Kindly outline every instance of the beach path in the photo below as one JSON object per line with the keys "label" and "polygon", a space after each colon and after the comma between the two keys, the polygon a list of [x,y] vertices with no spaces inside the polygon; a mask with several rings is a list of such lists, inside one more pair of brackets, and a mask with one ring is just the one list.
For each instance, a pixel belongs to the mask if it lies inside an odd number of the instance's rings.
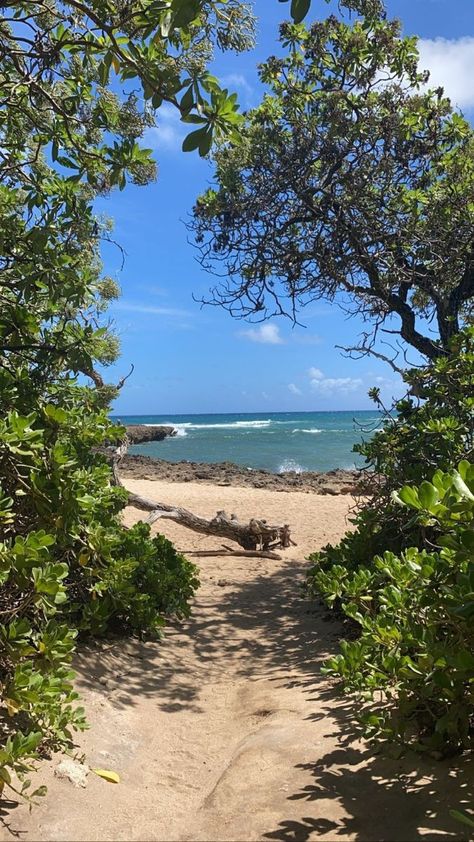
{"label": "beach path", "polygon": [[[91,728],[77,739],[76,761],[82,757],[90,767],[118,771],[121,781],[116,786],[90,772],[84,789],[54,775],[61,757],[44,762],[33,783],[47,783],[48,794],[30,814],[24,805],[6,805],[0,839],[47,840],[230,840],[246,842],[261,840],[374,840],[463,839],[462,828],[449,817],[449,808],[459,808],[467,794],[469,769],[455,760],[439,763],[418,758],[388,758],[374,752],[357,739],[349,702],[341,699],[319,669],[327,655],[336,651],[341,628],[323,607],[306,601],[301,591],[309,553],[344,533],[352,498],[184,483],[126,480],[129,488],[155,500],[183,506],[209,518],[222,508],[244,520],[254,515],[291,524],[297,546],[284,553],[284,561],[224,557],[198,558],[202,581],[190,619],[169,629],[163,642],[107,641],[84,648],[77,660],[78,687],[83,697]],[[192,533],[169,521],[159,521],[158,527],[183,550],[219,548],[219,540]],[[139,511],[128,509],[128,524],[140,519]]]}

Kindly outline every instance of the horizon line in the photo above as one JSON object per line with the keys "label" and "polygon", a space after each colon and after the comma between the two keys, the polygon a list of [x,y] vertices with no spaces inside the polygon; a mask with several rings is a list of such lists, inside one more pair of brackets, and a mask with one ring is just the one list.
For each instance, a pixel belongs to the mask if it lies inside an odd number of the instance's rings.
{"label": "horizon line", "polygon": [[295,410],[291,411],[287,410],[275,410],[243,411],[234,412],[230,411],[224,412],[143,412],[137,413],[124,411],[111,413],[111,417],[128,416],[138,417],[159,416],[173,416],[177,415],[186,416],[199,416],[203,415],[210,416],[233,415],[259,415],[286,414],[290,415],[299,414],[313,414],[317,413],[322,414],[329,413],[368,412],[379,412],[382,410],[375,408],[373,409],[357,409],[353,408],[349,409],[301,410]]}

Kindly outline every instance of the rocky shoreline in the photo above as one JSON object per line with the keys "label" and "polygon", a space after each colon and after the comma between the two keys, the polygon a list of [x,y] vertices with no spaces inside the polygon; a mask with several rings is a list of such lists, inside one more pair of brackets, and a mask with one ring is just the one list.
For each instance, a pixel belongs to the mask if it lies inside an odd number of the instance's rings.
{"label": "rocky shoreline", "polygon": [[328,495],[351,494],[363,494],[365,474],[361,471],[337,469],[326,472],[288,472],[277,474],[265,470],[245,468],[230,462],[216,463],[196,463],[184,461],[175,463],[139,455],[127,455],[121,462],[120,471],[123,476],[135,479],[162,480],[169,482],[188,482],[230,486],[250,487],[282,492],[295,491]]}

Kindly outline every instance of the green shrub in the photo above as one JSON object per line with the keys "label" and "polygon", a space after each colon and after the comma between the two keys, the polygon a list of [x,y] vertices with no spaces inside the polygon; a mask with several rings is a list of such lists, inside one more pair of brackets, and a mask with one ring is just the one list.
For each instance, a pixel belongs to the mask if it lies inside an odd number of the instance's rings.
{"label": "green shrub", "polygon": [[[450,354],[425,367],[409,370],[404,373],[404,379],[409,388],[409,396],[396,403],[394,413],[387,412],[383,429],[371,439],[355,446],[354,450],[364,456],[368,466],[385,479],[379,493],[387,500],[393,490],[407,482],[418,483],[428,478],[438,469],[447,470],[464,458],[470,459],[474,454],[474,327],[468,327],[451,339]],[[375,401],[380,403],[377,389],[373,389],[372,394]]]}
{"label": "green shrub", "polygon": [[[472,469],[468,465],[474,454],[474,329],[470,326],[452,339],[451,353],[428,367],[406,372],[410,395],[395,405],[395,412],[386,414],[382,430],[354,449],[366,457],[368,485],[372,493],[351,519],[354,527],[336,546],[328,546],[310,557],[314,564],[308,576],[308,591],[317,599],[321,594],[329,605],[349,616],[361,636],[341,644],[341,654],[330,662],[330,670],[343,678],[347,690],[359,694],[368,701],[365,729],[373,736],[388,736],[439,752],[458,750],[469,742],[469,729],[472,716],[474,660],[473,578]],[[377,691],[383,692],[383,700],[375,711],[372,702]],[[380,403],[378,392],[373,389],[373,398]],[[460,473],[451,471],[460,462]]]}
{"label": "green shrub", "polygon": [[[312,573],[312,588],[322,594],[330,606],[338,601],[345,615],[353,620],[360,629],[359,639],[341,642],[341,654],[329,660],[327,667],[329,672],[342,678],[346,689],[369,702],[362,718],[368,734],[378,737],[389,737],[441,755],[471,747],[474,726],[474,465],[462,460],[457,471],[436,471],[431,482],[423,481],[419,487],[405,485],[394,497],[394,504],[403,507],[414,529],[436,535],[435,542],[427,539],[425,548],[411,547],[398,554],[388,551],[374,558],[372,564],[354,570],[337,563],[327,569],[317,564]],[[381,696],[383,700],[374,705],[373,700]]]}
{"label": "green shrub", "polygon": [[[354,450],[365,457],[367,470],[367,484],[370,496],[351,519],[355,529],[347,533],[337,546],[328,546],[311,557],[321,567],[330,568],[334,563],[356,570],[361,564],[370,565],[374,556],[388,550],[398,553],[411,546],[423,547],[427,532],[393,501],[392,493],[406,483],[418,484],[431,478],[436,469],[449,470],[461,460],[474,458],[474,328],[470,327],[454,337],[451,342],[451,355],[440,359],[428,367],[407,371],[404,376],[411,392],[409,396],[396,403],[393,413],[386,411],[382,429],[369,440],[355,446]],[[378,390],[372,390],[374,400],[379,401]]]}
{"label": "green shrub", "polygon": [[[37,409],[24,416],[8,405],[14,399],[17,408],[23,401],[11,390],[3,391],[0,405],[5,414],[0,423],[0,470],[3,486],[0,491],[0,677],[3,703],[1,723],[4,739],[0,752],[0,783],[10,785],[12,769],[23,778],[37,752],[69,742],[72,729],[85,728],[84,710],[76,705],[78,697],[73,690],[70,664],[78,634],[104,634],[107,630],[157,633],[168,616],[187,617],[189,600],[197,586],[196,569],[162,536],[150,539],[150,528],[142,522],[127,530],[118,519],[127,499],[125,490],[112,485],[110,469],[98,448],[122,435],[122,429],[111,424],[96,392],[68,382],[67,395],[53,387],[54,397],[36,394],[32,382],[24,401]],[[13,376],[21,380],[18,370]]]}

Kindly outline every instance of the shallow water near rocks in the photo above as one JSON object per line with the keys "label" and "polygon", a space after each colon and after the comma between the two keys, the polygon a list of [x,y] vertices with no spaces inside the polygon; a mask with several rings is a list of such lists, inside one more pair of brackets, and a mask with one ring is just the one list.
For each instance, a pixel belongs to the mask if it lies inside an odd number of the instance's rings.
{"label": "shallow water near rocks", "polygon": [[186,460],[193,462],[218,462],[229,461],[245,467],[266,469],[275,472],[327,471],[336,468],[350,469],[362,466],[363,460],[351,451],[354,443],[370,437],[381,424],[381,415],[374,411],[349,411],[343,412],[271,413],[211,415],[172,415],[116,416],[124,424],[172,425],[177,431],[177,435],[164,441],[135,446],[129,452],[176,462]]}

